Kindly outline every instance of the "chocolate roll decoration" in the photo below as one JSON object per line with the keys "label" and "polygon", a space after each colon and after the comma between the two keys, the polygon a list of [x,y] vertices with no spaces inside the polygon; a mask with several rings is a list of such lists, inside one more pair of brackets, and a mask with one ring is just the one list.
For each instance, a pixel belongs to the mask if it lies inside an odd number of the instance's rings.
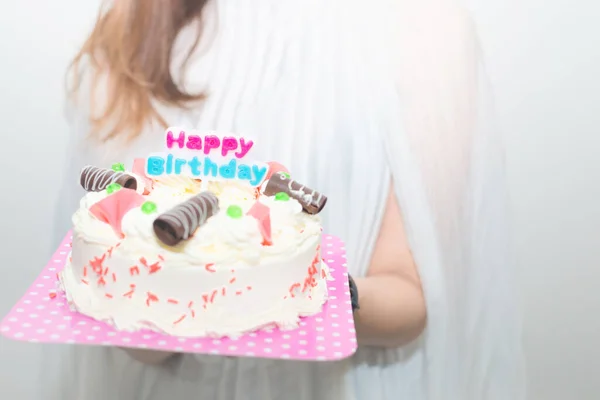
{"label": "chocolate roll decoration", "polygon": [[272,175],[268,181],[263,193],[268,196],[273,196],[278,193],[283,192],[287,194],[292,198],[298,201],[302,206],[304,211],[310,214],[318,214],[324,207],[327,201],[327,197],[322,194],[299,183],[280,172]]}
{"label": "chocolate roll decoration", "polygon": [[96,192],[104,190],[108,186],[113,183],[118,183],[121,187],[136,190],[137,188],[137,180],[133,176],[123,172],[116,172],[110,169],[105,169],[92,166],[87,166],[82,169],[80,177],[80,184],[87,192]]}
{"label": "chocolate roll decoration", "polygon": [[160,215],[153,223],[154,231],[160,241],[169,246],[174,246],[183,240],[187,240],[196,230],[199,226],[205,223],[207,219],[216,214],[219,210],[218,198],[212,193],[207,191],[199,194],[174,207],[174,208]]}

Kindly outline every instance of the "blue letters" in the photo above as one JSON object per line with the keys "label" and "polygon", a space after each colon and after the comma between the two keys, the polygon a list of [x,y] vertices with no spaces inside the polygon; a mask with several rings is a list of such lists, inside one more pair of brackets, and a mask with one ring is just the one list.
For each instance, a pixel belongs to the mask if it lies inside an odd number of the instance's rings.
{"label": "blue letters", "polygon": [[238,170],[238,179],[246,180],[250,181],[252,178],[251,168],[249,166],[245,165],[239,165]]}
{"label": "blue letters", "polygon": [[268,168],[262,164],[240,164],[237,159],[232,158],[224,163],[214,161],[209,157],[205,157],[203,163],[199,161],[198,157],[184,158],[178,158],[173,154],[168,154],[161,156],[151,156],[146,159],[146,174],[151,177],[155,177],[163,175],[185,175],[196,178],[209,177],[218,180],[239,180],[248,182],[252,186],[258,186],[265,178]]}
{"label": "blue letters", "polygon": [[184,159],[180,159],[178,158],[176,159],[175,160],[175,174],[179,175],[180,173],[181,175],[181,171],[182,167],[188,162]]}
{"label": "blue letters", "polygon": [[222,178],[229,179],[233,179],[235,178],[237,161],[233,158],[228,164],[222,165],[219,169],[219,174],[220,174]]}
{"label": "blue letters", "polygon": [[256,165],[252,165],[252,169],[254,176],[254,180],[253,178],[250,182],[252,186],[255,186],[262,182],[264,177],[267,172],[267,168],[266,167],[262,167],[262,168]]}
{"label": "blue letters", "polygon": [[193,157],[188,163],[189,166],[193,175],[195,176],[199,176],[201,174],[200,169],[199,170],[201,164],[198,159],[197,157]]}
{"label": "blue letters", "polygon": [[150,176],[159,176],[163,174],[164,170],[164,164],[165,162],[163,158],[154,156],[155,157],[148,157],[147,162],[146,169],[146,173]]}
{"label": "blue letters", "polygon": [[173,165],[173,156],[174,155],[170,154],[167,156],[166,165],[166,171],[165,171],[168,175],[172,173]]}
{"label": "blue letters", "polygon": [[[206,157],[204,163],[204,175],[208,177],[210,173],[213,177],[217,177],[217,164],[213,162],[210,158]],[[206,150],[206,145],[205,148]]]}

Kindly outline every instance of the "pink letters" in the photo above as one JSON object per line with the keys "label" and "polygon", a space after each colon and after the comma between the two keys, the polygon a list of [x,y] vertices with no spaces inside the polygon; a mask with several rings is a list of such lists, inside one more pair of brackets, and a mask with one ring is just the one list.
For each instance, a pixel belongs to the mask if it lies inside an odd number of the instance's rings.
{"label": "pink letters", "polygon": [[183,131],[180,132],[178,137],[176,140],[171,130],[170,129],[167,133],[166,142],[167,147],[170,149],[172,148],[175,142],[178,144],[179,148],[183,148],[184,147],[185,137],[185,132]]}
{"label": "pink letters", "polygon": [[235,153],[236,157],[241,159],[242,158],[247,154],[252,147],[253,145],[253,141],[249,140],[247,144],[244,139],[245,138],[241,138],[239,139],[241,151]]}
{"label": "pink letters", "polygon": [[[254,144],[252,140],[248,140],[242,137],[228,136],[221,137],[216,135],[201,135],[189,133],[185,131],[174,128],[170,128],[166,134],[166,148],[171,149],[176,148],[197,151],[202,151],[205,155],[209,155],[213,151],[219,152],[222,157],[230,157],[234,156],[238,159],[244,158],[249,152]],[[180,133],[175,134],[177,131]]]}
{"label": "pink letters", "polygon": [[195,135],[190,135],[189,137],[188,135],[188,140],[186,146],[188,149],[195,150],[201,150],[202,148],[202,137]]}
{"label": "pink letters", "polygon": [[205,136],[204,151],[205,154],[209,154],[212,149],[218,149],[220,145],[220,138],[214,135]]}
{"label": "pink letters", "polygon": [[238,145],[238,141],[237,138],[233,137],[224,137],[222,140],[222,147],[221,152],[222,156],[226,156],[228,151],[232,150],[231,151],[236,149]]}

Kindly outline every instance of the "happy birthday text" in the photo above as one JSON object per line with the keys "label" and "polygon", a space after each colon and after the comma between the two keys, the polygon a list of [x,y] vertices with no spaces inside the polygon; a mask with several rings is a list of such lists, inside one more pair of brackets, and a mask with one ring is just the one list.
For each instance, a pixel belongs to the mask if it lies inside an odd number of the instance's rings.
{"label": "happy birthday text", "polygon": [[243,137],[233,136],[219,136],[214,134],[202,135],[196,133],[174,128],[166,130],[165,141],[166,148],[174,153],[153,154],[147,158],[146,169],[148,176],[153,177],[165,175],[185,175],[195,178],[206,178],[214,180],[221,180],[236,179],[248,182],[251,186],[258,186],[263,180],[267,172],[266,164],[248,162],[244,160],[255,143]]}

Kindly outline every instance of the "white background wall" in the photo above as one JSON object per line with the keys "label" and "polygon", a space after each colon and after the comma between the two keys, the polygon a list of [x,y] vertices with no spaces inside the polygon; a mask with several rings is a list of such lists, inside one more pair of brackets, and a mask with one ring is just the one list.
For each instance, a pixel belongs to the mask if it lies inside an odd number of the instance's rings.
{"label": "white background wall", "polygon": [[[469,0],[486,49],[489,69],[495,88],[500,125],[508,135],[510,176],[514,203],[514,216],[520,264],[520,279],[525,317],[525,338],[531,400],[590,400],[600,398],[600,344],[600,202],[600,159],[595,158],[600,149],[600,4],[590,0]],[[50,224],[65,155],[66,126],[62,118],[63,89],[62,78],[66,65],[94,18],[98,0],[22,0],[1,3],[0,12],[0,123],[3,128],[0,163],[2,170],[20,172],[0,175],[2,223],[5,227],[0,232],[4,260],[0,265],[0,317],[6,313],[30,283],[51,253],[51,238],[36,235],[37,228]],[[39,358],[36,345],[19,343],[0,338],[0,397],[18,400],[34,399],[35,371]]]}
{"label": "white background wall", "polygon": [[[67,136],[66,125],[63,119],[63,78],[67,65],[95,18],[100,0],[21,0],[0,2],[0,125],[2,129],[0,149],[0,169],[13,172],[0,174],[0,208],[5,216],[6,229],[0,229],[0,240],[3,260],[0,264],[0,318],[4,317],[16,300],[20,298],[52,254],[51,238],[36,234],[36,231],[48,232],[47,227],[54,222],[52,215],[59,188],[66,153],[64,149]],[[21,400],[44,400],[37,396],[36,380],[40,355],[37,345],[11,341],[0,336],[0,399]]]}
{"label": "white background wall", "polygon": [[525,347],[528,358],[529,383],[532,400],[584,400],[600,399],[600,242],[600,2],[592,0],[470,0],[487,54],[489,71],[494,85],[500,123],[508,138],[509,173],[514,204],[515,235],[517,240],[523,304],[525,312]]}

